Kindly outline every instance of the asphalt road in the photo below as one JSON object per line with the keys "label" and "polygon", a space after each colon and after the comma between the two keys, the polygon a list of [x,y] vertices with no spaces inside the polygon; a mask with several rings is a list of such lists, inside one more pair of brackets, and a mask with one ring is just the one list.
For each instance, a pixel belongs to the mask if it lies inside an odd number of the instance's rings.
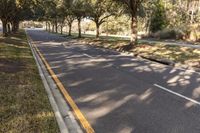
{"label": "asphalt road", "polygon": [[63,38],[62,37],[39,30],[28,30],[28,33],[41,51],[52,68],[69,92],[74,100],[94,129],[98,133],[200,133],[200,74],[189,70],[185,70],[177,69],[145,60],[124,55],[115,52],[79,44],[76,41]]}

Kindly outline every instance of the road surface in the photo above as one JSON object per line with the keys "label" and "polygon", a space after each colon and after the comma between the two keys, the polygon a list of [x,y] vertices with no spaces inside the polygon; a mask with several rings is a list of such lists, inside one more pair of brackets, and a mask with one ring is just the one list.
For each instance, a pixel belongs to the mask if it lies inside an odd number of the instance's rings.
{"label": "road surface", "polygon": [[200,133],[200,74],[189,70],[184,70],[178,69],[141,59],[130,56],[122,55],[116,52],[106,50],[79,44],[75,40],[71,40],[39,30],[28,30],[28,33],[42,53],[50,65],[53,70],[62,82],[86,118],[97,133]]}

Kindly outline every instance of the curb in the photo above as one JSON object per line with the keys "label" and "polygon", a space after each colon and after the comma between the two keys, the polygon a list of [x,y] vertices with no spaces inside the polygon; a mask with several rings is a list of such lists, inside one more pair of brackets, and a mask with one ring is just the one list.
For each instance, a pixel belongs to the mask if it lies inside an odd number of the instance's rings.
{"label": "curb", "polygon": [[61,133],[69,133],[68,129],[65,124],[60,112],[55,100],[52,93],[51,92],[51,91],[46,79],[45,78],[45,77],[42,71],[41,65],[39,63],[38,58],[30,42],[26,31],[27,40],[29,45],[29,47],[30,47],[34,58],[38,68],[40,76],[42,80],[46,91],[48,95],[49,100],[54,112],[56,120],[57,120],[57,123],[59,127]]}
{"label": "curb", "polygon": [[176,63],[170,60],[164,59],[158,59],[154,57],[149,57],[142,55],[138,55],[139,57],[155,62],[160,63],[166,65],[173,66],[174,67]]}
{"label": "curb", "polygon": [[51,77],[48,73],[45,66],[40,58],[37,54],[36,50],[33,47],[31,43],[28,35],[26,31],[27,40],[32,52],[34,58],[38,68],[40,76],[42,80],[46,91],[48,95],[49,100],[55,115],[55,117],[61,133],[83,133],[82,129],[81,128],[78,124],[69,107],[65,101],[63,97],[60,93],[60,92],[57,88],[56,84],[55,83],[51,78]]}
{"label": "curb", "polygon": [[170,60],[166,59],[158,59],[152,56],[148,57],[143,55],[137,55],[131,52],[127,51],[123,51],[116,49],[112,49],[99,46],[92,45],[89,43],[85,42],[83,43],[89,46],[93,46],[92,47],[104,49],[109,50],[113,52],[117,52],[123,55],[127,55],[131,56],[138,57],[151,61],[166,65],[173,66],[173,68],[176,64],[176,63]]}
{"label": "curb", "polygon": [[135,55],[134,53],[126,51],[122,51],[114,49],[107,48],[93,45],[91,45],[90,44],[88,45],[96,48],[99,48],[109,50],[113,52],[118,52],[118,53],[127,55],[136,57],[140,57],[147,60],[159,63],[166,65],[173,66],[173,68],[176,64],[176,63],[170,60],[164,59],[158,59],[154,57],[149,57],[142,55]]}
{"label": "curb", "polygon": [[190,65],[182,64],[180,66],[180,63],[177,63],[171,60],[165,59],[159,58],[161,59],[156,58],[152,56],[146,56],[138,54],[134,54],[133,52],[123,51],[117,49],[113,49],[101,46],[96,45],[92,45],[92,43],[82,42],[79,41],[80,44],[85,45],[92,47],[94,47],[100,49],[108,50],[112,52],[116,52],[122,55],[131,56],[137,57],[143,59],[153,62],[154,62],[165,65],[170,66],[175,68],[179,67],[178,68],[186,70],[190,69],[196,73],[200,74],[198,73],[200,73],[200,69],[199,67],[195,67]]}

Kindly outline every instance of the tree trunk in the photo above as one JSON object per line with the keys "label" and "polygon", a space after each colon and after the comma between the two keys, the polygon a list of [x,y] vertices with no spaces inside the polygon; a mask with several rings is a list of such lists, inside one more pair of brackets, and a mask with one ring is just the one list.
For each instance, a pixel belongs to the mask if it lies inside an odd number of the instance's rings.
{"label": "tree trunk", "polygon": [[56,19],[55,24],[55,30],[57,34],[58,32],[58,24]]}
{"label": "tree trunk", "polygon": [[56,23],[55,28],[55,32],[58,33],[58,27]]}
{"label": "tree trunk", "polygon": [[108,32],[108,20],[106,23],[106,35],[107,37],[109,33]]}
{"label": "tree trunk", "polygon": [[11,33],[11,28],[9,22],[7,25],[7,32],[10,33]]}
{"label": "tree trunk", "polygon": [[12,28],[12,32],[14,32],[15,28],[14,30],[15,26],[14,28],[14,22],[11,22]]}
{"label": "tree trunk", "polygon": [[131,23],[131,38],[130,45],[132,45],[132,46],[136,44],[137,44],[137,15],[136,14],[132,14]]}
{"label": "tree trunk", "polygon": [[99,38],[100,32],[99,30],[100,26],[97,21],[96,23],[96,38]]}
{"label": "tree trunk", "polygon": [[63,24],[60,26],[61,30],[61,34],[63,34]]}
{"label": "tree trunk", "polygon": [[48,22],[46,20],[46,31],[48,31]]}
{"label": "tree trunk", "polygon": [[151,18],[148,18],[146,26],[146,29],[145,29],[148,36],[150,35],[150,30],[151,20],[150,22]]}
{"label": "tree trunk", "polygon": [[51,32],[51,25],[48,21],[48,31]]}
{"label": "tree trunk", "polygon": [[6,37],[7,35],[7,21],[6,20],[2,20],[3,30],[3,36]]}
{"label": "tree trunk", "polygon": [[52,31],[54,34],[54,23],[52,26]]}
{"label": "tree trunk", "polygon": [[19,30],[19,22],[17,21],[13,21],[12,24],[12,32],[15,33]]}
{"label": "tree trunk", "polygon": [[194,22],[194,11],[192,9],[190,17],[190,23],[193,24]]}
{"label": "tree trunk", "polygon": [[79,31],[78,36],[80,39],[81,37],[81,19],[78,19],[78,33]]}
{"label": "tree trunk", "polygon": [[16,33],[19,29],[19,23],[20,22],[16,21],[16,26],[15,24],[16,28]]}
{"label": "tree trunk", "polygon": [[69,31],[68,35],[71,36],[72,24],[69,24]]}

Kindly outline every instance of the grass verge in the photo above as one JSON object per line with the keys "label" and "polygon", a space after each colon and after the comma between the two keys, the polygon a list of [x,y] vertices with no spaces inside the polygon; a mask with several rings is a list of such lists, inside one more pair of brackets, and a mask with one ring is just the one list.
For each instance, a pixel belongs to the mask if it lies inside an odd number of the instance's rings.
{"label": "grass verge", "polygon": [[51,107],[46,93],[43,84],[39,75],[38,70],[31,52],[27,42],[26,36],[24,31],[20,31],[20,32],[14,35],[4,38],[0,36],[0,100],[0,132],[6,133],[7,132],[20,133],[24,132],[35,133],[54,133],[59,132],[59,129]]}
{"label": "grass verge", "polygon": [[[139,44],[135,46],[127,52],[130,52],[136,54],[134,55],[139,55],[144,56],[149,58],[162,59],[173,61],[176,63],[181,64],[186,64],[190,66],[200,68],[200,49],[196,49],[187,47],[175,46],[171,45],[144,43],[139,42]],[[113,49],[119,51],[123,51],[122,48],[128,44],[129,44],[129,40],[120,40],[119,38],[115,39],[112,38],[110,39],[101,38],[97,39],[90,37],[76,38],[72,37],[70,38],[78,40],[81,43],[92,45],[109,49]]]}

